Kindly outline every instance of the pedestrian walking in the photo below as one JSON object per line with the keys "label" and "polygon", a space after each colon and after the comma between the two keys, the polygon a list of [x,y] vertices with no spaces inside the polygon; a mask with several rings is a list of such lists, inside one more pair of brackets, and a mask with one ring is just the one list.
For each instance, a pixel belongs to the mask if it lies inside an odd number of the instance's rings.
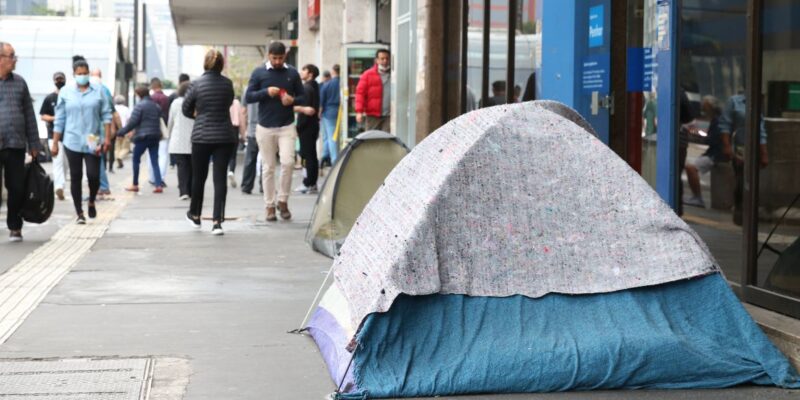
{"label": "pedestrian walking", "polygon": [[[111,108],[112,115],[111,134],[111,145],[101,153],[100,185],[98,195],[102,201],[104,196],[109,196],[111,195],[107,172],[105,171],[113,172],[113,154],[116,129],[114,121],[118,119],[113,100],[113,96],[110,90],[102,82],[102,70],[96,67],[90,74],[90,83],[95,86],[99,87],[104,93]],[[108,157],[110,153],[111,158]]]}
{"label": "pedestrian walking", "polygon": [[323,141],[323,148],[321,160],[329,160],[331,165],[335,164],[338,156],[338,146],[334,138],[339,118],[340,106],[340,80],[339,75],[341,67],[337,64],[331,68],[331,79],[326,82],[321,86],[319,95],[320,99],[320,112],[321,126]]}
{"label": "pedestrian walking", "polygon": [[[163,92],[162,82],[159,78],[155,77],[150,81],[151,97],[152,101],[156,103],[160,108],[161,112],[161,116],[165,124],[168,122],[169,108],[169,98]],[[168,137],[162,137],[158,145],[158,158],[159,170],[161,174],[160,180],[162,187],[166,187],[165,181],[168,168],[169,159],[168,148]],[[149,170],[149,181],[151,185],[158,186],[158,182],[155,178],[153,169]]]}
{"label": "pedestrian walking", "polygon": [[139,174],[141,158],[146,150],[149,154],[151,168],[155,181],[154,193],[163,193],[159,160],[159,145],[162,136],[161,127],[162,120],[160,106],[153,101],[149,94],[149,89],[143,84],[134,89],[139,101],[135,106],[126,125],[116,133],[120,136],[127,135],[134,145],[133,156],[133,184],[125,189],[134,193],[139,191]]}
{"label": "pedestrian walking", "polygon": [[[244,162],[241,185],[241,189],[244,194],[251,194],[256,180],[258,174],[258,184],[263,194],[263,186],[260,178],[262,169],[258,168],[259,150],[256,138],[256,128],[258,124],[258,103],[245,104],[247,106],[243,108],[244,116],[241,121],[245,124],[246,138],[246,142]],[[246,88],[245,94],[242,98],[246,98]]]}
{"label": "pedestrian walking", "polygon": [[190,83],[186,81],[181,83],[178,89],[175,93],[177,96],[170,106],[170,110],[168,128],[170,132],[169,147],[170,157],[175,159],[177,167],[179,198],[182,200],[187,200],[191,197],[192,177],[192,165],[191,160],[192,140],[192,132],[194,125],[194,119],[186,117],[182,112],[182,108]]}
{"label": "pedestrian walking", "polygon": [[23,240],[22,231],[23,221],[20,215],[25,199],[25,159],[26,147],[33,159],[37,157],[41,149],[35,113],[31,99],[31,95],[26,82],[22,77],[14,73],[17,60],[15,50],[11,44],[0,41],[0,101],[0,168],[4,173],[5,184],[8,192],[7,214],[6,219],[10,242],[19,242]]}
{"label": "pedestrian walking", "polygon": [[55,109],[58,99],[59,91],[66,85],[66,75],[61,71],[54,73],[53,78],[54,84],[56,88],[55,91],[46,96],[42,103],[40,110],[40,118],[45,122],[48,133],[48,144],[51,148],[56,144],[60,150],[57,156],[52,157],[52,172],[55,194],[58,200],[65,200],[64,192],[66,180],[65,173],[67,166],[67,161],[63,151],[63,145],[61,142],[55,143],[53,140],[53,130],[55,118]]}
{"label": "pedestrian walking", "polygon": [[294,107],[294,111],[298,113],[297,122],[297,128],[300,141],[300,152],[305,164],[305,177],[302,183],[295,191],[302,194],[317,193],[317,181],[319,173],[319,164],[317,156],[316,146],[320,128],[318,112],[319,108],[319,86],[316,80],[320,70],[313,64],[307,64],[300,70],[300,76],[303,81],[304,93],[303,99]]}
{"label": "pedestrian walking", "polygon": [[[186,82],[190,82],[190,78],[188,74],[184,73],[180,73],[178,80],[178,86]],[[171,107],[174,101],[178,97],[177,90],[168,96],[168,107],[171,112]],[[170,168],[174,168],[177,164],[177,160],[171,153],[169,159]],[[169,123],[170,114],[168,112],[167,119],[167,123]],[[180,108],[179,113],[180,115]]]}
{"label": "pedestrian walking", "polygon": [[365,130],[378,130],[390,132],[391,81],[390,76],[390,52],[385,49],[380,49],[376,53],[374,66],[363,73],[357,85],[355,99],[355,107],[357,123],[365,125]]}
{"label": "pedestrian walking", "polygon": [[[121,95],[114,96],[114,103],[118,118],[113,120],[117,130],[121,129],[122,127],[126,125],[130,117],[131,111],[129,107],[127,106],[125,97]],[[115,157],[118,170],[124,167],[123,158],[131,153],[131,144],[129,139],[125,136],[116,136],[115,153]]]}
{"label": "pedestrian walking", "polygon": [[[292,217],[288,205],[295,155],[295,141],[297,137],[297,131],[294,125],[294,102],[302,100],[304,90],[298,71],[285,65],[286,47],[282,42],[273,42],[268,48],[268,60],[264,66],[257,67],[251,75],[246,95],[247,103],[259,103],[259,120],[256,132],[256,136],[265,167],[262,176],[267,221],[276,221],[276,205],[282,219],[287,220]],[[275,153],[279,154],[281,169],[280,182],[276,201],[275,172],[277,161]]]}
{"label": "pedestrian walking", "polygon": [[[110,103],[101,87],[90,84],[89,65],[83,56],[73,56],[73,70],[75,85],[66,86],[61,90],[56,107],[56,115],[53,141],[56,143],[63,139],[63,147],[69,164],[71,183],[71,193],[77,217],[76,224],[86,224],[82,206],[82,182],[84,165],[89,186],[88,213],[89,218],[95,218],[97,214],[95,203],[100,184],[101,155],[110,145],[112,115]],[[55,144],[51,149],[52,156],[57,156],[60,148]]]}
{"label": "pedestrian walking", "polygon": [[232,188],[237,188],[237,183],[235,177],[235,172],[237,161],[237,153],[240,146],[244,142],[245,138],[244,136],[245,132],[241,122],[243,118],[243,108],[240,101],[238,99],[236,95],[230,108],[229,111],[234,134],[240,139],[233,145],[233,155],[230,159],[228,167],[228,180]]}
{"label": "pedestrian walking", "polygon": [[230,107],[233,102],[234,96],[232,81],[221,75],[224,65],[223,55],[217,50],[212,49],[206,53],[204,61],[205,73],[190,86],[186,94],[182,108],[183,115],[189,118],[196,118],[192,133],[192,187],[190,208],[186,216],[195,228],[200,228],[205,183],[208,175],[209,165],[212,155],[214,160],[213,167],[214,198],[212,235],[220,235],[224,233],[221,225],[224,221],[227,190],[226,180],[229,158],[233,156],[233,144],[239,141],[233,130],[230,117]]}

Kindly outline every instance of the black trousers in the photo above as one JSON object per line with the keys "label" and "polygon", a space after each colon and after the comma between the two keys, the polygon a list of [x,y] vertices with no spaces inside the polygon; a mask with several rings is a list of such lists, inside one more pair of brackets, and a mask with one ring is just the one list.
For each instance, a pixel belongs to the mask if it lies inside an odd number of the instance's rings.
{"label": "black trousers", "polygon": [[300,142],[300,154],[304,161],[306,170],[306,177],[303,181],[303,185],[307,187],[315,186],[317,183],[319,171],[319,163],[317,158],[316,143],[319,136],[319,124],[315,124],[298,129],[298,134]]}
{"label": "black trousers", "polygon": [[[257,141],[255,137],[248,137],[245,152],[243,171],[242,175],[241,190],[244,192],[252,192],[257,174],[257,159],[259,151]],[[259,178],[259,188],[261,185],[261,181]]]}
{"label": "black trousers", "polygon": [[[25,200],[25,149],[4,149],[0,151],[0,169],[4,174],[5,185],[8,190],[7,219],[7,226],[9,230],[21,230],[23,223],[23,219],[19,215]],[[2,180],[0,180],[0,204],[2,200]]]}
{"label": "black trousers", "polygon": [[82,214],[82,191],[83,165],[85,164],[86,168],[86,172],[89,188],[89,203],[94,203],[100,186],[100,179],[101,157],[94,154],[90,154],[72,151],[64,147],[68,162],[70,171],[70,187],[76,214]]}
{"label": "black trousers", "polygon": [[179,196],[187,195],[191,195],[192,185],[192,159],[191,154],[170,154],[171,158],[174,158],[177,167]]}
{"label": "black trousers", "polygon": [[192,186],[190,212],[191,216],[201,216],[205,184],[209,170],[209,165],[212,155],[214,159],[213,170],[214,195],[213,221],[223,222],[227,189],[227,178],[228,164],[234,148],[232,143],[193,143],[191,159],[192,163]]}
{"label": "black trousers", "polygon": [[[228,167],[229,167],[230,172],[235,172],[237,162],[237,158],[236,156],[238,149],[240,145],[238,140],[237,138],[237,142],[233,144],[233,155],[229,161]],[[239,129],[238,125],[233,127],[233,131],[238,139],[239,136]]]}

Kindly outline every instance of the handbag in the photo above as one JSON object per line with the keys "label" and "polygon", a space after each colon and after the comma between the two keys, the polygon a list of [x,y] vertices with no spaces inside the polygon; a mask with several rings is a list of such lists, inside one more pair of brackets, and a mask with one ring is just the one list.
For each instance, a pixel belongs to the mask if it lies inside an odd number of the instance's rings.
{"label": "handbag", "polygon": [[47,173],[36,158],[30,163],[25,166],[25,200],[19,215],[26,221],[33,223],[43,223],[49,219],[54,207],[54,184]]}

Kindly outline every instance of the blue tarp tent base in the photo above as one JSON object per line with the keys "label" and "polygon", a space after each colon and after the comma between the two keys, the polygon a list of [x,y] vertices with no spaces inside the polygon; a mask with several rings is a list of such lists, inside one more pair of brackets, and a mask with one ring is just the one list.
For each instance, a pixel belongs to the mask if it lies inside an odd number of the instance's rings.
{"label": "blue tarp tent base", "polygon": [[[378,398],[493,393],[547,392],[607,389],[669,389],[724,388],[742,384],[773,385],[788,388],[800,388],[800,378],[785,358],[769,341],[746,312],[721,275],[717,273],[694,279],[603,294],[579,295],[550,294],[536,299],[518,295],[504,298],[455,295],[399,296],[388,312],[370,314],[357,336],[358,344],[348,376],[350,392],[341,398]],[[329,357],[326,361],[331,371],[342,371],[344,357]],[[318,328],[315,337],[322,334]]]}

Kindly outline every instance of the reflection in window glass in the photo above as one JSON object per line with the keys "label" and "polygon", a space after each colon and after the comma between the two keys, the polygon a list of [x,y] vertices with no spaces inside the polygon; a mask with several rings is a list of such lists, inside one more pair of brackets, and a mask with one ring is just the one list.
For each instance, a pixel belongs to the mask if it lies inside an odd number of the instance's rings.
{"label": "reflection in window glass", "polygon": [[[683,0],[679,63],[680,86],[679,91],[685,95],[682,113],[689,115],[681,133],[679,149],[686,158],[681,176],[683,218],[705,241],[730,281],[742,283],[743,253],[743,233],[741,225],[741,194],[744,159],[744,118],[747,107],[745,92],[746,0],[707,1]],[[734,153],[739,155],[733,162]],[[732,143],[728,148],[724,143]]]}
{"label": "reflection in window glass", "polygon": [[524,0],[519,2],[519,8],[517,16],[515,39],[515,69],[514,96],[517,101],[530,101],[538,98],[539,87],[537,78],[541,65],[541,10],[537,6],[542,0]]}
{"label": "reflection in window glass", "polygon": [[797,67],[800,61],[800,5],[796,1],[782,0],[765,0],[763,7],[761,111],[763,115],[763,132],[760,136],[759,153],[758,222],[758,233],[757,286],[800,299],[800,71]]}

